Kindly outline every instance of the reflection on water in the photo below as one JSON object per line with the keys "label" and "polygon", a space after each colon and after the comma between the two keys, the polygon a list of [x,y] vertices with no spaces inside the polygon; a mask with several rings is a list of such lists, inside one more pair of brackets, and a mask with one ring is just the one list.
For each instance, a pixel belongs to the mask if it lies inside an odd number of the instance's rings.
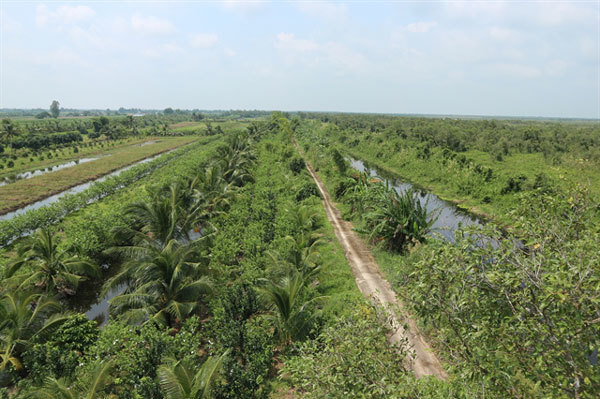
{"label": "reflection on water", "polygon": [[431,214],[437,214],[439,215],[432,227],[432,233],[438,234],[448,241],[455,242],[455,233],[460,227],[473,226],[480,226],[484,224],[478,219],[459,209],[454,205],[441,199],[433,194],[419,189],[408,183],[399,181],[395,178],[386,175],[384,172],[371,168],[360,160],[349,158],[352,167],[362,172],[366,172],[371,176],[383,180],[387,180],[390,187],[400,194],[402,194],[412,189],[418,193],[417,197],[422,206]]}
{"label": "reflection on water", "polygon": [[[96,182],[101,182],[113,176],[118,176],[123,172],[141,164],[147,163],[166,153],[162,153],[142,160],[117,170],[111,173],[94,180],[78,185],[54,195],[50,196],[11,212],[1,215],[0,216],[0,220],[8,220],[20,214],[25,213],[30,210],[37,209],[43,206],[51,204],[57,201],[66,195],[78,193],[84,191]],[[168,152],[174,151],[172,150]]]}
{"label": "reflection on water", "polygon": [[9,184],[13,183],[19,180],[27,179],[42,175],[48,173],[75,166],[79,164],[93,161],[98,159],[101,157],[92,157],[90,158],[83,158],[76,160],[57,165],[51,166],[33,171],[29,171],[6,177],[0,180],[0,187]]}
{"label": "reflection on water", "polygon": [[104,297],[100,299],[96,302],[91,305],[89,309],[85,314],[90,320],[96,320],[100,326],[104,325],[108,322],[109,318],[109,301],[116,296],[124,292],[127,287],[127,284],[123,283],[114,288],[107,293]]}

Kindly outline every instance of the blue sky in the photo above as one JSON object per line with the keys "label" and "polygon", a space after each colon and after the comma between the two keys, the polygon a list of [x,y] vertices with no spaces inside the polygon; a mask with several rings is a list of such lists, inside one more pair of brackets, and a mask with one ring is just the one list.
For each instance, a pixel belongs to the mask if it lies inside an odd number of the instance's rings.
{"label": "blue sky", "polygon": [[119,2],[113,1],[79,2],[14,2],[1,1],[1,48],[0,107],[47,107],[54,98],[67,108],[132,108],[264,109],[404,113],[582,117],[600,118],[599,2],[466,1],[454,2],[422,2],[400,1],[371,2],[295,1],[282,2],[190,1]]}

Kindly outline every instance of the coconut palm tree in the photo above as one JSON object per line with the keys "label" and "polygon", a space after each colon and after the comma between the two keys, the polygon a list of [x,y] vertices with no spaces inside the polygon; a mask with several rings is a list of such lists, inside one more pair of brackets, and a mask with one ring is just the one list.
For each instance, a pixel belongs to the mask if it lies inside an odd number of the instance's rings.
{"label": "coconut palm tree", "polygon": [[289,345],[293,340],[306,334],[311,315],[308,311],[308,305],[315,301],[324,297],[316,297],[305,301],[303,293],[306,281],[300,273],[292,272],[278,283],[269,281],[264,289],[261,290],[270,304],[272,311],[271,315],[276,325],[276,331],[283,346]]}
{"label": "coconut palm tree", "polygon": [[224,358],[228,355],[229,350],[218,357],[209,357],[197,371],[193,367],[188,360],[181,360],[169,365],[162,365],[157,369],[158,378],[166,399],[208,399],[212,398],[211,389],[214,382],[218,376],[223,363]]}
{"label": "coconut palm tree", "polygon": [[0,372],[11,364],[17,371],[23,368],[20,355],[28,346],[32,339],[51,330],[59,325],[67,319],[67,315],[55,313],[60,309],[60,304],[38,293],[29,293],[25,291],[6,292],[0,299]]}
{"label": "coconut palm tree", "polygon": [[190,207],[193,208],[191,217],[197,225],[202,225],[207,220],[226,209],[229,205],[230,201],[236,194],[237,187],[229,183],[224,179],[222,171],[218,163],[205,169],[202,173],[198,173],[190,183],[190,188],[194,200]]}
{"label": "coconut palm tree", "polygon": [[125,208],[125,215],[133,219],[132,226],[127,230],[139,239],[140,235],[152,238],[158,242],[165,244],[173,239],[177,239],[188,238],[187,234],[189,230],[189,216],[183,204],[184,202],[185,191],[179,183],[174,183],[168,186],[155,189],[150,189],[150,200],[137,202],[129,205]]}
{"label": "coconut palm tree", "polygon": [[[18,283],[19,288],[25,288],[32,285],[44,289],[48,292],[55,290],[64,294],[74,294],[79,283],[87,277],[99,277],[100,271],[98,267],[91,262],[62,250],[58,250],[58,242],[54,239],[53,234],[48,228],[37,229],[33,236],[18,250],[18,259],[7,267],[5,274],[8,284]],[[16,273],[24,267],[31,269],[31,273]]]}
{"label": "coconut palm tree", "polygon": [[224,178],[227,182],[237,186],[241,186],[253,179],[249,172],[253,164],[255,157],[250,148],[251,146],[248,136],[244,134],[239,133],[227,137],[227,144],[218,150],[220,163]]}
{"label": "coconut palm tree", "polygon": [[371,239],[378,238],[384,238],[389,248],[400,252],[405,250],[410,243],[425,242],[427,233],[429,232],[438,215],[437,212],[429,213],[424,205],[422,205],[413,191],[409,190],[402,194],[398,194],[395,190],[386,188],[386,190],[380,193],[377,199],[377,206],[365,216],[368,229]]}
{"label": "coconut palm tree", "polygon": [[112,361],[106,362],[96,361],[93,370],[85,380],[69,387],[63,379],[47,378],[43,386],[26,397],[36,399],[94,399],[103,397],[102,392],[109,383],[110,379],[109,373],[113,365]]}
{"label": "coconut palm tree", "polygon": [[287,274],[291,272],[298,272],[307,282],[312,280],[316,275],[320,269],[321,264],[319,248],[326,242],[315,234],[301,232],[294,237],[286,235],[285,239],[289,248],[285,256],[278,251],[268,251],[267,253],[276,269],[274,270],[276,275]]}
{"label": "coconut palm tree", "polygon": [[12,151],[12,143],[14,139],[18,134],[17,128],[16,128],[14,124],[10,119],[6,118],[2,120],[1,128],[2,127],[1,133],[7,146],[11,145],[10,146]]}
{"label": "coconut palm tree", "polygon": [[296,231],[306,233],[311,232],[315,230],[319,227],[320,222],[319,218],[319,214],[315,207],[310,206],[308,205],[302,204],[296,206],[290,207],[287,211],[290,215]]}
{"label": "coconut palm tree", "polygon": [[129,255],[130,260],[124,263],[121,272],[107,281],[104,289],[104,293],[126,282],[128,286],[126,292],[110,300],[111,313],[122,315],[127,322],[136,323],[153,320],[161,324],[171,326],[183,320],[197,309],[200,299],[206,294],[211,291],[212,285],[206,269],[191,260],[198,258],[198,246],[192,244],[185,246],[175,240],[171,240],[164,246],[154,246],[150,245],[123,247],[116,249],[121,252]]}

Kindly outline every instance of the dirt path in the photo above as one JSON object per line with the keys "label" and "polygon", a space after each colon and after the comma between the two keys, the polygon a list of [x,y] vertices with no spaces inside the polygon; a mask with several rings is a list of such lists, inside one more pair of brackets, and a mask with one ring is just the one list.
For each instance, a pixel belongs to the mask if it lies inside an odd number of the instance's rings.
{"label": "dirt path", "polygon": [[[387,338],[392,344],[405,345],[407,341],[414,358],[407,366],[412,370],[417,378],[432,375],[445,380],[447,375],[441,364],[426,341],[417,328],[415,321],[402,314],[402,304],[396,297],[389,283],[383,276],[370,251],[353,230],[351,223],[343,220],[338,209],[333,204],[327,190],[311,166],[307,162],[307,168],[318,187],[323,199],[323,204],[328,218],[343,249],[354,274],[358,287],[365,297],[372,298],[390,310],[389,314],[392,324],[394,333]],[[399,311],[393,311],[394,307]]]}

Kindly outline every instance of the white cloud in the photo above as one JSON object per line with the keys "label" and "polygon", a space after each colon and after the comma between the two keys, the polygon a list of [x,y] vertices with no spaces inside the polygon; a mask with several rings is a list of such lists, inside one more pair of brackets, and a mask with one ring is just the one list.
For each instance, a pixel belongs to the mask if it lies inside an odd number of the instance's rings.
{"label": "white cloud", "polygon": [[347,8],[345,4],[331,2],[329,1],[301,1],[296,4],[297,8],[302,12],[303,12],[314,17],[332,19],[338,19],[347,17],[348,12]]}
{"label": "white cloud", "polygon": [[190,43],[192,47],[199,48],[208,48],[214,46],[218,42],[218,38],[217,34],[213,33],[198,33],[200,34],[195,34],[190,37]]}
{"label": "white cloud", "polygon": [[81,5],[75,6],[68,6],[64,5],[59,7],[54,11],[50,11],[45,5],[38,5],[36,9],[36,24],[41,27],[48,25],[62,25],[75,23],[83,21],[92,17],[95,15],[95,11],[89,7]]}
{"label": "white cloud", "polygon": [[490,37],[496,40],[503,41],[512,40],[516,40],[519,36],[517,32],[511,29],[502,28],[498,27],[492,27],[489,31]]}
{"label": "white cloud", "polygon": [[41,53],[32,55],[32,62],[41,66],[49,66],[55,68],[60,68],[65,67],[69,68],[73,67],[84,68],[89,68],[90,64],[75,51],[69,47],[61,46],[58,48],[50,52],[43,54]]}
{"label": "white cloud", "polygon": [[173,33],[175,29],[172,23],[168,20],[152,16],[144,16],[138,14],[131,16],[131,27],[136,31],[143,34],[156,35],[165,35]]}
{"label": "white cloud", "polygon": [[592,22],[597,21],[597,11],[596,6],[590,9],[586,9],[584,4],[573,4],[556,2],[546,3],[537,3],[534,17],[541,25],[554,26],[565,24]]}
{"label": "white cloud", "polygon": [[563,76],[566,70],[569,68],[570,64],[567,62],[563,60],[557,59],[558,60],[553,60],[545,65],[545,71],[547,75],[552,76]]}
{"label": "white cloud", "polygon": [[149,58],[158,59],[166,58],[171,56],[175,54],[180,54],[184,52],[183,48],[174,43],[167,43],[149,48],[143,49],[141,52],[142,55]]}
{"label": "white cloud", "polygon": [[22,32],[23,26],[21,23],[11,18],[2,10],[0,10],[0,28],[2,32],[11,33],[18,33]]}
{"label": "white cloud", "polygon": [[242,12],[244,13],[248,12],[252,12],[262,8],[262,7],[268,3],[266,0],[222,0],[221,3],[225,9]]}
{"label": "white cloud", "polygon": [[88,48],[89,47],[103,50],[118,47],[117,43],[109,39],[106,35],[102,35],[95,32],[95,29],[92,28],[88,29],[84,29],[79,26],[73,26],[69,31],[69,35],[72,41],[79,46]]}
{"label": "white cloud", "polygon": [[491,72],[498,75],[502,75],[510,77],[529,79],[532,78],[538,78],[542,76],[541,71],[537,68],[528,65],[520,64],[500,63],[491,66]]}
{"label": "white cloud", "polygon": [[237,54],[236,53],[234,50],[228,48],[225,48],[224,51],[225,55],[229,57],[233,57]]}
{"label": "white cloud", "polygon": [[504,17],[507,11],[508,2],[500,0],[494,1],[475,1],[464,0],[460,1],[454,1],[446,2],[442,4],[443,11],[448,17],[453,18],[484,19],[491,17],[495,19],[498,18],[500,19]]}
{"label": "white cloud", "polygon": [[579,40],[579,47],[582,55],[587,58],[594,59],[598,59],[600,48],[598,45],[598,41],[594,40],[590,37],[584,37]]}
{"label": "white cloud", "polygon": [[296,38],[294,34],[281,32],[276,36],[275,47],[282,52],[284,62],[290,65],[299,64],[312,68],[322,66],[328,69],[334,69],[334,73],[341,74],[348,72],[358,72],[364,70],[367,63],[366,57],[359,52],[352,49],[343,43],[331,41],[320,44],[312,40]]}
{"label": "white cloud", "polygon": [[366,57],[362,54],[342,44],[333,42],[329,42],[324,47],[324,58],[327,63],[337,68],[337,73],[342,74],[347,71],[352,72],[361,72],[368,69],[368,62]]}
{"label": "white cloud", "polygon": [[437,23],[433,21],[431,22],[418,22],[409,24],[404,27],[403,30],[413,33],[425,33],[429,31],[434,27],[438,24]]}
{"label": "white cloud", "polygon": [[289,50],[297,52],[304,52],[317,50],[318,46],[314,41],[303,39],[297,39],[293,33],[281,33],[277,34],[275,46],[279,49],[285,50]]}

